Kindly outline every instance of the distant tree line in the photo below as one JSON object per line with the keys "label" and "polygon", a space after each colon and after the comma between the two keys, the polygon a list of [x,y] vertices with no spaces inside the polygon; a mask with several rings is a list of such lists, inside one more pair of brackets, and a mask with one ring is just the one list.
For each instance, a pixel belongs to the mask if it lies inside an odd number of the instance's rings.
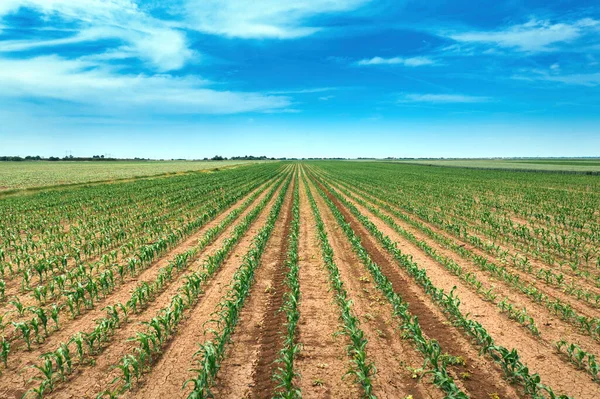
{"label": "distant tree line", "polygon": [[[275,158],[273,157],[269,158],[266,156],[260,156],[247,155],[243,156],[235,156],[228,159],[233,160],[276,160],[276,159],[280,160],[284,160],[287,158]],[[205,160],[220,161],[229,160],[227,159],[229,158],[218,155],[215,156],[210,158],[207,157],[203,159]]]}
{"label": "distant tree line", "polygon": [[94,155],[91,157],[76,157],[69,155],[61,158],[53,156],[47,158],[39,156],[27,156],[23,157],[17,156],[0,156],[0,161],[120,161],[129,161],[134,160],[138,161],[149,160],[149,159],[140,158],[126,159],[121,159],[110,157],[106,157],[103,155]]}

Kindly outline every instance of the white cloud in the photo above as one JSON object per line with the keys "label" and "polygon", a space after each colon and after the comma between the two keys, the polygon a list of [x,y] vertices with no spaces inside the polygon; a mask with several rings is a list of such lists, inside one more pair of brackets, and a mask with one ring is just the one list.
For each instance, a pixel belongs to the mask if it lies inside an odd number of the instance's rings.
{"label": "white cloud", "polygon": [[330,91],[337,90],[337,88],[335,87],[316,87],[318,88],[296,89],[280,90],[267,92],[269,93],[267,94],[273,94],[277,95],[284,94],[308,94],[325,92]]}
{"label": "white cloud", "polygon": [[410,93],[402,95],[398,102],[402,103],[415,102],[438,103],[477,103],[488,102],[491,100],[487,97],[483,97],[473,96],[458,94],[428,94]]}
{"label": "white cloud", "polygon": [[95,114],[106,115],[137,113],[178,114],[227,114],[249,112],[261,112],[283,110],[291,104],[287,97],[265,95],[258,93],[219,91],[207,87],[207,82],[194,77],[174,77],[170,75],[122,75],[115,69],[81,60],[67,60],[54,55],[29,59],[19,60],[0,58],[0,79],[3,83],[0,98],[10,103],[17,100],[24,100],[33,97],[39,100],[57,100],[76,104],[75,109],[85,110]]}
{"label": "white cloud", "polygon": [[371,0],[296,0],[292,1],[272,0],[251,1],[247,0],[185,0],[184,13],[190,28],[207,33],[231,37],[246,38],[267,38],[288,39],[311,35],[319,30],[319,26],[305,26],[305,22],[311,17],[320,14],[349,11],[357,8]]}
{"label": "white cloud", "polygon": [[136,4],[127,0],[18,0],[3,0],[0,10],[0,17],[23,7],[31,8],[47,16],[57,15],[64,19],[76,21],[81,24],[79,32],[69,37],[51,40],[17,40],[0,42],[0,51],[4,52],[13,51],[22,51],[42,47],[52,47],[60,45],[67,45],[115,38],[123,41],[127,44],[118,48],[119,53],[142,59],[159,71],[167,71],[179,69],[197,54],[188,48],[184,33],[164,22],[151,17],[138,8]]}
{"label": "white cloud", "polygon": [[379,56],[368,59],[364,59],[357,62],[357,65],[363,66],[372,65],[401,65],[411,67],[415,67],[427,65],[434,65],[436,62],[432,59],[428,57],[410,57],[406,58],[400,57],[387,58],[377,57]]}
{"label": "white cloud", "polygon": [[600,85],[600,73],[589,73],[567,74],[560,74],[560,68],[553,68],[555,64],[550,67],[550,73],[545,70],[537,70],[523,71],[523,73],[512,76],[513,79],[529,81],[541,81],[554,82],[571,85],[585,86],[592,87]]}
{"label": "white cloud", "polygon": [[497,46],[531,52],[550,51],[554,49],[553,45],[569,43],[590,32],[598,30],[600,26],[600,22],[589,18],[585,18],[574,22],[556,23],[540,20],[532,20],[524,24],[515,25],[502,30],[492,31],[476,31],[451,34],[448,36],[459,42]]}

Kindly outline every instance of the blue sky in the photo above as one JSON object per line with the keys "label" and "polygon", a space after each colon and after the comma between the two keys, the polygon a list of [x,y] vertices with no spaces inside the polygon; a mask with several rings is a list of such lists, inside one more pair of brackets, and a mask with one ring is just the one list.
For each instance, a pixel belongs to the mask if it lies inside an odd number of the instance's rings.
{"label": "blue sky", "polygon": [[367,157],[600,156],[600,8],[587,1],[474,1],[329,0],[261,1],[239,0],[0,0],[0,155],[64,155],[67,150],[80,157],[106,153],[117,157],[198,158],[218,154],[230,156],[247,154],[296,157],[328,156]]}

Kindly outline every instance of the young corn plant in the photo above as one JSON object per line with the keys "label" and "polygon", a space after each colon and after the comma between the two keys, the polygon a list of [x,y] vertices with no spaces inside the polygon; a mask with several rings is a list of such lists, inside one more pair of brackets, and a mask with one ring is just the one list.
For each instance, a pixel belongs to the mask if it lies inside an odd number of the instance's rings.
{"label": "young corn plant", "polygon": [[301,344],[296,342],[297,326],[300,316],[299,310],[300,292],[300,287],[298,277],[299,270],[298,259],[298,244],[300,221],[299,198],[299,184],[295,185],[293,194],[293,198],[291,230],[288,239],[288,249],[286,263],[288,270],[286,278],[286,283],[288,290],[285,294],[283,305],[281,309],[286,315],[286,333],[284,337],[284,343],[276,363],[278,366],[273,376],[278,383],[274,397],[280,399],[297,399],[301,398],[301,390],[293,381],[299,376],[294,367],[294,361],[301,349]]}
{"label": "young corn plant", "polygon": [[[404,336],[412,339],[417,349],[423,354],[425,361],[424,368],[431,364],[431,369],[425,375],[431,374],[434,379],[434,384],[441,388],[449,397],[467,399],[466,394],[459,389],[447,372],[445,363],[439,359],[443,351],[435,340],[429,340],[424,336],[416,316],[412,316],[408,310],[408,304],[394,291],[391,283],[381,271],[378,265],[372,261],[368,254],[351,228],[345,221],[342,214],[327,197],[323,191],[318,188],[317,189],[331,210],[339,225],[346,234],[359,258],[367,266],[377,286],[391,303],[394,316],[401,320],[401,327],[404,332]],[[312,194],[308,197],[312,199]]]}
{"label": "young corn plant", "polygon": [[[147,335],[149,342],[157,341],[156,351],[152,350],[150,346],[145,344],[144,340],[138,341],[140,345],[135,350],[133,354],[128,354],[122,359],[122,363],[132,356],[137,360],[141,367],[141,372],[152,363],[153,357],[160,351],[161,343],[166,343],[167,339],[174,333],[177,325],[183,317],[183,312],[194,304],[201,291],[202,284],[216,272],[225,260],[228,254],[249,228],[252,223],[268,203],[281,184],[275,184],[266,196],[261,201],[234,229],[232,236],[228,238],[220,249],[208,259],[205,265],[201,268],[202,272],[194,272],[187,274],[184,278],[185,283],[180,287],[179,292],[171,301],[170,305],[160,310],[155,318],[146,324],[149,328]],[[231,213],[221,224],[209,230],[199,244],[202,248],[217,237],[220,231],[224,230],[244,209]],[[126,382],[131,377],[124,374],[122,377],[115,378],[114,382],[123,381],[123,386],[114,391],[119,392],[130,389],[132,385]],[[278,196],[276,204],[281,205],[287,185]],[[261,193],[257,194],[243,204],[247,206]],[[125,373],[124,369],[120,370]]]}
{"label": "young corn plant", "polygon": [[216,324],[220,330],[213,333],[213,339],[208,341],[201,345],[199,350],[193,356],[197,358],[201,367],[193,370],[197,376],[186,381],[184,388],[190,384],[194,386],[187,398],[204,398],[213,397],[210,389],[215,379],[225,352],[226,347],[238,321],[240,313],[254,280],[254,274],[257,268],[282,206],[290,183],[289,179],[278,197],[270,212],[264,227],[255,236],[251,247],[244,257],[242,264],[234,275],[232,287],[218,306]]}
{"label": "young corn plant", "polygon": [[319,210],[306,181],[304,179],[304,184],[317,225],[318,232],[321,248],[322,256],[329,273],[331,286],[335,292],[335,298],[340,310],[340,317],[343,323],[344,329],[344,333],[349,337],[348,353],[354,363],[354,367],[347,373],[355,376],[362,389],[362,397],[370,399],[376,398],[373,392],[372,379],[376,371],[374,364],[367,359],[366,354],[367,339],[365,338],[358,319],[352,312],[352,304],[343,285],[338,269],[334,262],[334,253],[329,241]]}
{"label": "young corn plant", "polygon": [[[471,335],[480,346],[481,353],[485,353],[500,365],[507,377],[524,388],[526,393],[537,399],[552,397],[567,399],[567,395],[556,395],[550,387],[541,383],[539,374],[530,374],[528,367],[522,363],[516,350],[510,350],[495,344],[493,339],[481,324],[470,319],[459,310],[460,301],[451,291],[448,295],[441,289],[435,287],[427,275],[426,271],[418,267],[411,257],[402,254],[393,241],[382,233],[370,220],[360,213],[356,207],[328,187],[326,183],[321,182],[334,196],[348,208],[351,212],[381,243],[384,247],[424,290],[442,309],[454,319],[455,323]],[[332,210],[336,207],[321,189],[321,194]],[[350,232],[351,227],[344,222],[341,226],[347,225]]]}

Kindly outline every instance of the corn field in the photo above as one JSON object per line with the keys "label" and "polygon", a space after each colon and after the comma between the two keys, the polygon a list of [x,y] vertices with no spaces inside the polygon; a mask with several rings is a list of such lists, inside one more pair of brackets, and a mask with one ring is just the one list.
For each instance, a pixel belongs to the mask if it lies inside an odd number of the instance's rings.
{"label": "corn field", "polygon": [[0,198],[0,398],[400,398],[533,398],[599,398],[600,394],[600,182],[596,176],[451,168],[379,162],[310,161],[252,164],[205,173],[184,173],[170,176],[17,192]]}

